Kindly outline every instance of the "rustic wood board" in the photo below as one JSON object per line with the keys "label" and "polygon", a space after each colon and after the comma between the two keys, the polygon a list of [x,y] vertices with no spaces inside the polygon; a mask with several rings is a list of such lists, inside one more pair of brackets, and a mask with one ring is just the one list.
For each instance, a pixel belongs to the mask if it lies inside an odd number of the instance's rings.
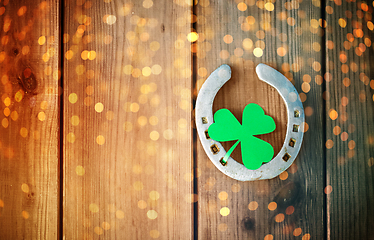
{"label": "rustic wood board", "polygon": [[191,90],[192,76],[190,44],[187,39],[190,28],[192,6],[188,5],[183,1],[120,1],[116,0],[96,1],[86,1],[65,1],[64,16],[64,121],[63,125],[64,147],[64,188],[63,237],[67,239],[192,239],[192,209],[194,198],[192,190],[192,138],[191,117],[192,105]]}
{"label": "rustic wood board", "polygon": [[59,1],[14,1],[2,0],[0,4],[0,21],[1,25],[0,38],[0,76],[1,80],[0,89],[1,100],[0,153],[0,239],[57,239],[59,228],[59,99],[58,91],[59,81]]}
{"label": "rustic wood board", "polygon": [[[321,7],[315,2],[304,1],[300,4],[296,1],[290,2],[274,1],[267,3],[260,1],[212,1],[204,0],[195,5],[196,21],[195,28],[199,38],[192,49],[195,54],[196,67],[195,74],[196,93],[210,73],[222,64],[228,64],[232,67],[233,77],[217,94],[214,104],[214,112],[221,108],[229,108],[237,118],[241,119],[243,109],[246,104],[254,102],[262,106],[266,113],[274,118],[277,126],[276,132],[263,136],[263,139],[271,143],[277,153],[283,144],[286,130],[286,108],[276,90],[257,79],[254,68],[260,62],[273,66],[289,78],[299,92],[307,114],[304,140],[302,148],[294,164],[283,174],[275,179],[251,182],[241,182],[228,178],[215,168],[206,155],[198,139],[196,145],[198,208],[197,216],[198,239],[281,239],[308,238],[319,239],[324,238],[324,197],[323,193],[324,181],[324,148],[321,143],[324,138],[323,130],[322,69],[322,32],[317,21],[321,18]],[[234,158],[240,160],[240,149],[233,153]],[[224,146],[226,150],[231,147],[231,143]]]}
{"label": "rustic wood board", "polygon": [[373,98],[374,89],[373,54],[373,25],[372,21],[373,5],[368,6],[366,2],[327,1],[326,12],[327,29],[326,54],[326,102],[326,142],[327,154],[326,163],[327,185],[325,190],[327,201],[327,218],[328,239],[374,239],[374,214],[374,208],[373,204],[374,198],[374,184],[373,180],[374,174],[374,120],[373,111],[374,107]]}
{"label": "rustic wood board", "polygon": [[[0,17],[3,27],[0,33],[0,74],[1,114],[0,137],[0,239],[54,239],[60,236],[69,239],[147,239],[151,238],[168,239],[373,239],[373,199],[374,132],[373,113],[374,65],[372,5],[359,1],[279,1],[199,0],[194,7],[181,0],[154,2],[150,0],[135,2],[112,0],[97,1],[67,0],[62,7],[58,1],[4,1],[0,2]],[[276,90],[260,81],[253,70],[260,61],[272,66],[287,76],[299,91],[306,113],[305,137],[300,154],[290,169],[275,179],[255,182],[239,182],[225,176],[212,165],[192,131],[191,104],[207,76],[221,64],[229,64],[233,71],[232,79],[218,92],[213,109],[228,108],[240,120],[245,104],[252,102],[260,104],[268,115],[276,119],[276,132],[260,137],[273,145],[277,154],[283,143],[286,129],[286,109]],[[62,109],[59,102],[60,61],[64,61]],[[63,198],[59,194],[59,159],[63,156],[62,172]],[[241,154],[239,146],[231,155],[240,162]],[[59,152],[61,131],[63,152]],[[64,120],[60,126],[60,109]],[[223,143],[226,150],[233,144]],[[195,151],[194,164],[192,160],[193,147]],[[60,40],[61,25],[64,36]]]}

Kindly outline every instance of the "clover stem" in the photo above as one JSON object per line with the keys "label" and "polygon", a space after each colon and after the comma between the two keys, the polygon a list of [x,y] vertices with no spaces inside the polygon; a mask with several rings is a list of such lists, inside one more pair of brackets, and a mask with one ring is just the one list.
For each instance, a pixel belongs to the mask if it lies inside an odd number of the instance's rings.
{"label": "clover stem", "polygon": [[224,162],[226,163],[231,154],[236,147],[240,142],[240,140],[238,140],[228,151],[225,155],[223,159],[223,163]]}

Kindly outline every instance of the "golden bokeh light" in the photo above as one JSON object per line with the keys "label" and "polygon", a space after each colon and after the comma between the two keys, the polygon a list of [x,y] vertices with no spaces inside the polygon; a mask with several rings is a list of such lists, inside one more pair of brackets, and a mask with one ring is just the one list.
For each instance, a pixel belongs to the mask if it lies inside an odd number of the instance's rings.
{"label": "golden bokeh light", "polygon": [[343,141],[347,141],[349,136],[347,132],[342,132],[340,135],[341,140]]}
{"label": "golden bokeh light", "polygon": [[227,192],[223,191],[218,194],[218,198],[222,201],[226,200],[228,197],[228,196]]}
{"label": "golden bokeh light", "polygon": [[163,137],[167,140],[169,140],[173,139],[174,135],[173,131],[170,129],[166,129],[163,133]]}
{"label": "golden bokeh light", "polygon": [[154,210],[151,210],[147,211],[147,217],[152,220],[156,219],[158,217],[158,213]]}
{"label": "golden bokeh light", "polygon": [[282,57],[286,55],[287,53],[287,52],[286,48],[282,47],[279,47],[277,50],[277,54]]}
{"label": "golden bokeh light", "polygon": [[5,129],[6,128],[9,126],[9,120],[6,118],[5,117],[2,121],[2,125]]}
{"label": "golden bokeh light", "polygon": [[331,119],[332,120],[336,120],[338,118],[338,114],[336,110],[332,109],[330,109],[329,112],[329,116]]}
{"label": "golden bokeh light", "polygon": [[29,188],[28,184],[24,183],[21,185],[21,190],[25,193],[29,193]]}
{"label": "golden bokeh light", "polygon": [[268,11],[273,11],[274,9],[274,4],[271,2],[267,2],[264,7],[266,7],[264,8]]}
{"label": "golden bokeh light", "polygon": [[271,234],[267,234],[264,238],[264,240],[273,240],[273,235]]}
{"label": "golden bokeh light", "polygon": [[227,44],[231,44],[233,41],[233,37],[230,35],[226,35],[223,37],[223,41]]}
{"label": "golden bokeh light", "polygon": [[282,213],[280,213],[275,216],[275,221],[279,223],[284,221],[285,217],[286,216]]}
{"label": "golden bokeh light", "polygon": [[71,117],[70,120],[71,124],[74,126],[78,126],[79,124],[79,116],[75,115]]}
{"label": "golden bokeh light", "polygon": [[242,2],[241,2],[239,3],[238,3],[237,7],[239,11],[243,11],[247,10],[247,6],[246,3]]}
{"label": "golden bokeh light", "polygon": [[78,98],[78,97],[76,93],[71,93],[68,98],[69,98],[69,102],[73,104],[77,102]]}
{"label": "golden bokeh light", "polygon": [[28,136],[28,132],[27,128],[23,127],[20,129],[20,135],[25,138]]}
{"label": "golden bokeh light", "polygon": [[150,137],[153,141],[157,141],[159,138],[159,133],[157,131],[153,131],[150,133]]}
{"label": "golden bokeh light", "polygon": [[40,121],[44,121],[46,118],[46,114],[43,112],[39,112],[38,114],[38,118]]}
{"label": "golden bokeh light", "polygon": [[293,235],[296,236],[300,236],[302,232],[302,229],[300,228],[295,228],[293,232]]}
{"label": "golden bokeh light", "polygon": [[103,22],[109,25],[113,25],[116,21],[117,20],[116,16],[112,15],[104,15],[103,18]]}
{"label": "golden bokeh light", "polygon": [[79,176],[83,176],[85,174],[85,170],[83,166],[80,165],[76,167],[75,170],[76,174]]}
{"label": "golden bokeh light", "polygon": [[106,222],[103,222],[101,225],[104,230],[109,230],[111,227],[110,223]]}
{"label": "golden bokeh light", "polygon": [[160,43],[156,41],[154,41],[150,43],[150,48],[152,51],[156,51],[160,49]]}
{"label": "golden bokeh light", "polygon": [[89,205],[89,211],[93,213],[95,213],[99,212],[99,208],[97,204],[93,203],[92,203],[90,204]]}
{"label": "golden bokeh light", "polygon": [[243,41],[242,45],[245,50],[251,50],[253,46],[253,41],[250,39],[249,38],[245,38]]}
{"label": "golden bokeh light", "polygon": [[105,139],[104,136],[100,135],[96,137],[96,143],[99,145],[103,145],[105,143]]}
{"label": "golden bokeh light", "polygon": [[24,219],[28,219],[30,216],[28,212],[26,211],[22,211],[22,213],[21,214]]}
{"label": "golden bokeh light", "polygon": [[121,219],[123,219],[125,217],[125,213],[121,210],[117,210],[115,214],[116,216],[116,218]]}
{"label": "golden bokeh light", "polygon": [[325,142],[327,143],[325,144],[327,149],[331,149],[333,147],[334,143],[331,139],[329,139]]}
{"label": "golden bokeh light", "polygon": [[99,113],[101,113],[104,109],[104,105],[100,102],[99,102],[95,104],[95,111]]}
{"label": "golden bokeh light", "polygon": [[97,226],[94,228],[94,232],[98,235],[102,235],[103,233],[103,229],[101,227]]}
{"label": "golden bokeh light", "polygon": [[8,97],[6,97],[3,101],[5,106],[8,106],[6,107],[10,106],[11,102],[11,99]]}
{"label": "golden bokeh light", "polygon": [[248,209],[252,211],[255,211],[258,207],[258,203],[255,201],[253,201],[248,204]]}
{"label": "golden bokeh light", "polygon": [[139,191],[143,190],[144,186],[142,182],[141,181],[137,181],[133,183],[133,186],[134,190]]}
{"label": "golden bokeh light", "polygon": [[282,180],[286,180],[288,177],[288,173],[289,172],[285,171],[283,172],[279,175],[280,180],[281,179]]}
{"label": "golden bokeh light", "polygon": [[40,104],[40,108],[44,110],[46,110],[48,107],[48,102],[46,101],[42,101]]}
{"label": "golden bokeh light", "polygon": [[277,203],[275,202],[271,202],[268,204],[268,208],[270,211],[274,211],[277,207]]}
{"label": "golden bokeh light", "polygon": [[21,89],[16,92],[15,97],[14,97],[17,102],[21,102],[23,98],[24,94],[24,91]]}
{"label": "golden bokeh light", "polygon": [[199,38],[199,37],[198,33],[194,32],[192,32],[187,35],[187,40],[190,42],[194,42],[198,40]]}
{"label": "golden bokeh light", "polygon": [[68,133],[67,138],[66,138],[69,143],[74,143],[76,138],[74,133]]}
{"label": "golden bokeh light", "polygon": [[257,49],[256,47],[253,51],[254,56],[259,57],[261,57],[263,54],[263,50],[262,49],[257,47]]}
{"label": "golden bokeh light", "polygon": [[158,200],[160,198],[160,194],[156,191],[151,191],[149,194],[149,198],[152,200]]}
{"label": "golden bokeh light", "polygon": [[339,126],[335,126],[333,129],[334,136],[335,135],[339,135],[341,131],[341,128]]}
{"label": "golden bokeh light", "polygon": [[141,209],[145,209],[147,207],[147,203],[143,200],[139,200],[138,203],[138,207]]}
{"label": "golden bokeh light", "polygon": [[294,213],[295,209],[293,206],[288,206],[286,209],[285,213],[288,215],[292,215]]}
{"label": "golden bokeh light", "polygon": [[221,232],[225,232],[228,228],[227,224],[223,223],[222,223],[218,225],[218,230]]}
{"label": "golden bokeh light", "polygon": [[160,237],[160,232],[157,230],[151,230],[149,234],[150,234],[150,237],[156,239]]}
{"label": "golden bokeh light", "polygon": [[224,207],[220,209],[220,214],[223,216],[228,216],[230,213],[230,209],[228,207]]}
{"label": "golden bokeh light", "polygon": [[[11,119],[14,121],[16,121],[18,119],[19,115],[17,111],[12,111],[10,115]],[[39,120],[44,121],[45,119],[45,115],[44,113],[42,114],[39,113],[38,116]]]}
{"label": "golden bokeh light", "polygon": [[130,132],[133,128],[133,124],[130,122],[125,122],[123,125],[123,130],[127,131],[125,132]]}
{"label": "golden bokeh light", "polygon": [[5,107],[3,112],[6,117],[8,117],[9,116],[11,111],[10,110],[7,106],[6,109]]}
{"label": "golden bokeh light", "polygon": [[302,240],[310,240],[311,236],[311,235],[307,233],[308,234],[303,235]]}
{"label": "golden bokeh light", "polygon": [[46,41],[46,37],[44,36],[40,36],[42,37],[39,37],[38,41],[39,45],[44,45]]}
{"label": "golden bokeh light", "polygon": [[325,187],[324,192],[326,194],[330,194],[332,191],[332,187],[333,186],[329,185]]}

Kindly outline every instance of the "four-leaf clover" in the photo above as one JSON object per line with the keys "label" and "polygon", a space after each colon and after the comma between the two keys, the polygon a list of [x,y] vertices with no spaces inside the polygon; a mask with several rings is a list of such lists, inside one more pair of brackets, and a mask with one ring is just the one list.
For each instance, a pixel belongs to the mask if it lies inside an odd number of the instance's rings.
{"label": "four-leaf clover", "polygon": [[249,169],[254,170],[260,168],[262,164],[270,161],[274,154],[274,149],[270,144],[254,136],[257,135],[266,134],[274,131],[276,127],[273,118],[264,114],[264,110],[258,105],[254,103],[250,103],[244,108],[242,120],[242,124],[240,124],[233,114],[227,109],[219,109],[214,115],[214,123],[209,126],[208,133],[212,139],[221,142],[237,140],[237,141],[226,154],[223,161],[227,162],[227,160],[237,145],[241,142],[241,148],[243,164]]}

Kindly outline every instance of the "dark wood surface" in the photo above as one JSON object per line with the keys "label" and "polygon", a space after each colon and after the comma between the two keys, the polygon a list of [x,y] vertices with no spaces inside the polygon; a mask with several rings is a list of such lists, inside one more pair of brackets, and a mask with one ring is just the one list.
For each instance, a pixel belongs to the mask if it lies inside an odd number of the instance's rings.
{"label": "dark wood surface", "polygon": [[[193,234],[192,225],[192,173],[191,84],[192,75],[190,47],[186,37],[190,30],[188,23],[192,7],[186,4],[171,3],[167,1],[133,1],[103,1],[89,2],[65,1],[64,35],[69,39],[64,45],[64,156],[64,209],[63,238],[71,239],[191,239]],[[176,26],[177,18],[182,18],[182,24]]]}
{"label": "dark wood surface", "polygon": [[0,89],[1,100],[0,109],[1,113],[0,138],[0,239],[58,239],[59,223],[59,184],[58,180],[59,166],[59,114],[60,110],[58,90],[59,82],[59,41],[59,11],[60,7],[58,1],[6,1],[0,1],[0,23],[1,27],[0,36],[0,76],[1,80]]}
{"label": "dark wood surface", "polygon": [[[374,163],[374,116],[373,3],[355,0],[311,1],[200,0],[196,1],[142,1],[110,0],[18,1],[0,0],[0,115],[0,239],[265,239],[373,239],[374,209],[373,167]],[[240,121],[245,105],[252,102],[259,104],[276,121],[277,131],[260,137],[273,145],[276,154],[281,149],[286,133],[286,108],[277,91],[257,78],[255,68],[258,63],[268,64],[283,73],[295,86],[303,103],[306,116],[304,141],[300,153],[291,167],[275,179],[241,183],[227,177],[214,167],[204,152],[196,134],[193,105],[201,86],[212,71],[222,64],[228,64],[232,69],[232,78],[216,95],[213,110],[228,108]],[[231,155],[241,163],[240,146]],[[222,144],[227,151],[233,143]],[[61,80],[63,89],[59,90]]]}
{"label": "dark wood surface", "polygon": [[329,146],[326,153],[326,187],[327,197],[326,207],[328,226],[328,235],[333,239],[374,239],[374,210],[373,201],[374,197],[373,178],[374,174],[373,161],[374,130],[373,101],[374,80],[373,67],[374,62],[372,40],[372,18],[373,6],[360,1],[356,2],[341,1],[336,3],[328,2],[327,10],[326,17],[327,22],[326,33],[328,44],[326,50],[326,71],[329,76],[326,80],[326,124],[326,140]]}
{"label": "dark wood surface", "polygon": [[[197,167],[202,174],[198,179],[198,239],[286,239],[303,238],[322,239],[324,235],[324,198],[323,194],[324,178],[324,146],[320,144],[323,140],[323,115],[322,84],[314,80],[322,76],[322,68],[313,68],[313,64],[322,66],[322,48],[315,52],[311,46],[316,45],[322,46],[322,35],[318,25],[310,29],[310,19],[321,19],[321,9],[307,1],[296,5],[292,8],[280,1],[266,6],[256,5],[254,1],[247,1],[245,5],[239,1],[210,1],[209,6],[203,5],[208,1],[202,1],[196,8],[197,20],[196,31],[203,36],[201,41],[197,40],[196,67],[197,74],[196,87],[199,88],[207,76],[201,76],[204,68],[208,74],[222,64],[230,64],[233,72],[232,78],[220,91],[215,98],[214,111],[223,108],[229,108],[239,120],[245,105],[252,102],[256,103],[263,107],[266,113],[274,118],[278,130],[261,138],[273,145],[276,155],[284,143],[287,120],[286,109],[282,99],[275,89],[259,80],[255,73],[255,66],[259,63],[265,63],[277,69],[290,79],[300,93],[304,106],[308,111],[303,146],[294,164],[284,173],[275,179],[250,182],[239,182],[227,177],[217,170],[207,157],[198,140],[197,145]],[[233,154],[234,159],[241,161],[240,152],[238,148]],[[230,209],[229,215],[225,216],[224,211]],[[232,143],[224,145],[227,151]]]}

